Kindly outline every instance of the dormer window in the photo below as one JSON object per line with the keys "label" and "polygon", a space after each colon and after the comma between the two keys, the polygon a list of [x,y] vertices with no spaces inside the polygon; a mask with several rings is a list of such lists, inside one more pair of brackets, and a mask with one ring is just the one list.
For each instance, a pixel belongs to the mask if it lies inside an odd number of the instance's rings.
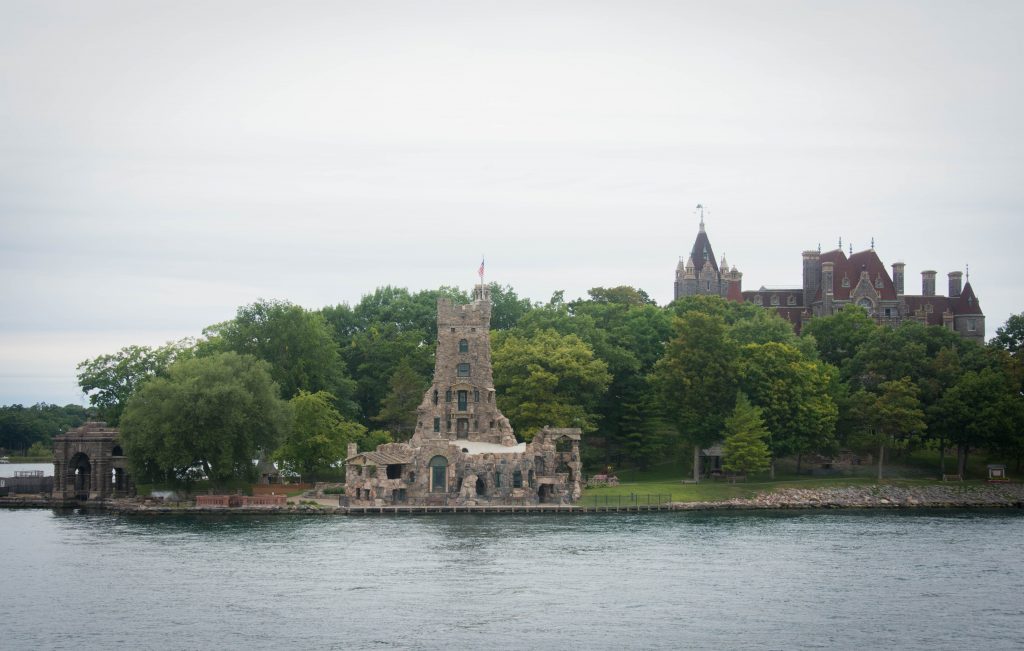
{"label": "dormer window", "polygon": [[773,295],[772,297],[771,295],[771,305],[774,306],[778,306],[780,302],[778,297],[777,295]]}
{"label": "dormer window", "polygon": [[884,284],[880,276],[876,276],[875,285],[875,287],[880,289],[883,288]]}
{"label": "dormer window", "polygon": [[929,303],[924,306],[924,309],[925,313],[929,314],[933,313],[933,308],[932,304]]}
{"label": "dormer window", "polygon": [[850,281],[848,277],[849,276],[844,275],[844,276],[841,283],[843,288],[849,288],[850,286]]}
{"label": "dormer window", "polygon": [[458,349],[460,353],[467,353],[469,348],[467,339],[461,339],[458,344]]}
{"label": "dormer window", "polygon": [[795,296],[791,295],[790,294],[787,300],[787,305],[792,306],[796,305],[796,301]]}

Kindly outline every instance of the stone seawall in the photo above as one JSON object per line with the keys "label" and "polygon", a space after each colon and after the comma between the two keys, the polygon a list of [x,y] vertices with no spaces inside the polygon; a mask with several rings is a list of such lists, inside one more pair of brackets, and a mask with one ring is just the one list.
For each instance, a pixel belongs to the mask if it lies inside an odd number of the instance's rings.
{"label": "stone seawall", "polygon": [[424,513],[585,513],[619,511],[666,511],[829,509],[965,508],[1024,508],[1024,484],[966,484],[952,483],[904,486],[887,484],[806,489],[790,488],[759,494],[751,498],[736,498],[723,501],[693,502],[676,502],[649,507],[630,505],[587,505],[585,500],[575,505],[549,505],[502,507],[489,506],[435,507],[388,507],[359,509],[308,503],[273,506],[241,506],[236,508],[197,506],[182,503],[171,505],[127,499],[79,503],[36,497],[0,498],[0,508],[86,508],[124,514],[130,513],[158,515],[165,514],[293,514],[326,515]]}
{"label": "stone seawall", "polygon": [[908,486],[882,484],[878,485],[818,488],[812,489],[789,488],[767,493],[762,493],[748,499],[739,498],[713,502],[677,502],[672,506],[679,510],[754,509],[912,508],[916,507],[931,508],[1014,507],[1021,508],[1024,504],[1024,484],[1001,484],[973,485],[955,484]]}

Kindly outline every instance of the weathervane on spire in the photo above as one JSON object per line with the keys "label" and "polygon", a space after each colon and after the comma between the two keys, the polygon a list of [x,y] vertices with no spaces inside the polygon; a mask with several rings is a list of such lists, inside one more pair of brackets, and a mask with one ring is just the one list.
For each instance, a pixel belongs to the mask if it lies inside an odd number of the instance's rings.
{"label": "weathervane on spire", "polygon": [[843,237],[839,236],[838,244],[838,248],[841,252],[842,246],[842,238]]}
{"label": "weathervane on spire", "polygon": [[[701,204],[697,204],[695,211],[695,213],[699,213],[700,217],[699,229],[702,233],[705,229],[704,220],[705,207]],[[710,214],[710,211],[707,212]]]}
{"label": "weathervane on spire", "polygon": [[969,267],[969,263],[965,265],[966,271],[966,282],[969,283],[970,279]]}
{"label": "weathervane on spire", "polygon": [[875,240],[873,236],[872,235],[871,242],[871,249],[874,250],[875,246]]}

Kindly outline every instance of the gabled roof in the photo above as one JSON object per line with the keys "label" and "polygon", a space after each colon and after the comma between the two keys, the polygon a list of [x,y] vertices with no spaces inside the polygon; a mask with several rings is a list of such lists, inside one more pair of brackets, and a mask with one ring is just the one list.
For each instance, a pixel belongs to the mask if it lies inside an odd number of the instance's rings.
{"label": "gabled roof", "polygon": [[[862,271],[867,271],[870,281],[882,300],[895,300],[897,296],[894,284],[888,272],[873,248],[852,254],[848,259],[840,248],[820,254],[821,263],[829,262],[833,263],[833,276],[832,291],[834,300],[849,300],[851,293],[859,282]],[[820,301],[825,287],[819,287],[814,300]],[[849,279],[849,287],[843,287],[843,277]],[[882,287],[876,287],[875,283],[877,279],[881,280]]]}

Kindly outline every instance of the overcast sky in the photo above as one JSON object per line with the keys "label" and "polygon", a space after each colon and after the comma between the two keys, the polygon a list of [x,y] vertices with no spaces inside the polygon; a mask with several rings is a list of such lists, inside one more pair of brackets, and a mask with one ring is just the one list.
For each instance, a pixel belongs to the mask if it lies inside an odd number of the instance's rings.
{"label": "overcast sky", "polygon": [[716,252],[743,271],[743,288],[800,284],[802,249],[875,246],[884,263],[907,262],[907,292],[919,293],[921,269],[937,269],[942,293],[947,271],[970,269],[970,280],[987,315],[987,335],[1024,307],[1020,285],[1024,203],[1024,3],[1018,2],[370,2],[0,1],[0,403],[84,402],[74,379],[77,362],[131,344],[156,345],[199,332],[259,298],[286,299],[310,308],[357,300],[378,286],[471,286],[483,253],[489,280],[513,286],[520,295],[543,301],[560,288],[572,299],[594,286],[634,285],[663,304],[671,300],[675,264],[689,250],[697,230],[696,203],[708,206],[707,229]]}

